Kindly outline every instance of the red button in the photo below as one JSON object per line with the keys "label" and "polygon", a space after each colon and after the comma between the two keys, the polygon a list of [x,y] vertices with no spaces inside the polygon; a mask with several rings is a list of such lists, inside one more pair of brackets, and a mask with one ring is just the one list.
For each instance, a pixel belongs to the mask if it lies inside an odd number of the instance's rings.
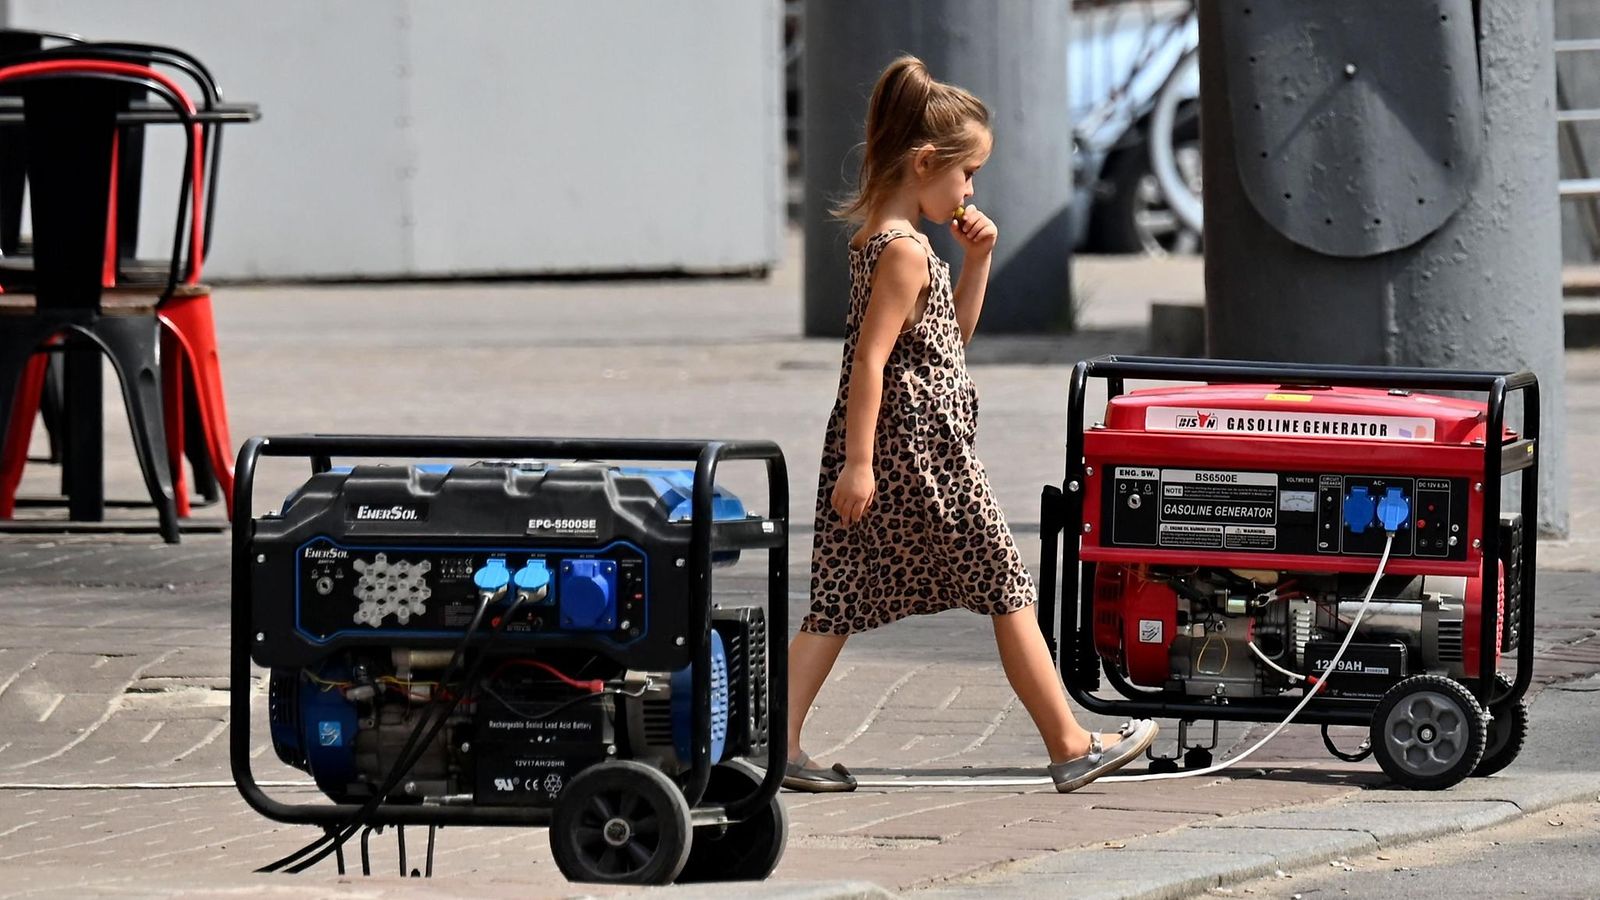
{"label": "red button", "polygon": [[1425,529],[1427,526],[1426,520],[1418,519],[1416,524],[1418,529]]}

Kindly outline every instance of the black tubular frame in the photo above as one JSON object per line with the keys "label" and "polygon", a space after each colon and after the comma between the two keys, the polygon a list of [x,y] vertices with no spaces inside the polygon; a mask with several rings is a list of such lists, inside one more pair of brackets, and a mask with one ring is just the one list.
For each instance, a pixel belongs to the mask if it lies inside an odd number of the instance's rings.
{"label": "black tubular frame", "polygon": [[[696,825],[741,821],[754,815],[778,793],[787,760],[787,740],[769,735],[765,780],[752,795],[729,804],[699,807],[710,776],[710,660],[712,608],[713,492],[718,464],[734,460],[765,462],[769,492],[768,519],[778,526],[764,545],[768,551],[768,629],[778,629],[777,640],[767,640],[769,728],[786,728],[787,714],[787,603],[788,487],[786,463],[778,445],[768,441],[666,440],[562,438],[537,439],[348,435],[253,437],[241,447],[236,466],[233,526],[230,660],[231,706],[230,759],[235,784],[248,804],[266,817],[289,824],[343,825],[362,807],[357,804],[288,804],[270,798],[257,784],[251,768],[251,617],[254,520],[252,500],[256,463],[263,456],[308,458],[314,471],[324,471],[333,456],[426,459],[483,459],[506,458],[561,460],[695,461],[688,567],[691,610],[687,649],[692,663],[693,761],[683,790]],[[552,819],[551,809],[529,807],[401,805],[383,803],[366,824],[428,825],[547,826]]]}
{"label": "black tubular frame", "polygon": [[[1262,722],[1282,720],[1299,698],[1215,704],[1196,699],[1179,701],[1163,691],[1150,691],[1153,699],[1139,699],[1140,689],[1108,676],[1124,699],[1101,699],[1083,686],[1081,674],[1100,662],[1093,643],[1092,603],[1082,599],[1093,591],[1080,567],[1087,476],[1084,449],[1085,391],[1090,378],[1106,379],[1109,399],[1124,394],[1127,378],[1224,384],[1254,383],[1474,392],[1487,396],[1482,485],[1482,594],[1478,677],[1468,685],[1487,709],[1517,700],[1526,693],[1533,672],[1538,495],[1539,386],[1534,373],[1320,364],[1298,364],[1107,355],[1076,364],[1069,385],[1065,478],[1060,486],[1046,486],[1043,497],[1040,620],[1070,694],[1089,711],[1113,715]],[[1522,558],[1517,675],[1508,693],[1498,693],[1494,677],[1501,632],[1499,603],[1489,599],[1498,580],[1501,477],[1521,471]],[[1306,724],[1369,724],[1377,700],[1319,697],[1308,704],[1296,720]],[[1518,441],[1502,442],[1507,395],[1522,391],[1524,422]],[[1056,641],[1058,558],[1061,618],[1059,648]]]}

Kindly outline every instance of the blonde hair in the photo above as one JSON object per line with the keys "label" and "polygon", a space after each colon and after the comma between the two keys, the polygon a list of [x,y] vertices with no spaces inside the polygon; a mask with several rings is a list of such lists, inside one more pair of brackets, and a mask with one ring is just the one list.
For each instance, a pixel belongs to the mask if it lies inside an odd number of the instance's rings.
{"label": "blonde hair", "polygon": [[989,112],[981,100],[962,88],[934,80],[921,60],[908,54],[891,62],[880,75],[872,94],[867,115],[865,149],[855,192],[832,211],[837,218],[859,222],[902,181],[917,151],[924,145],[932,144],[934,171],[942,171],[974,156],[983,149],[989,126]]}

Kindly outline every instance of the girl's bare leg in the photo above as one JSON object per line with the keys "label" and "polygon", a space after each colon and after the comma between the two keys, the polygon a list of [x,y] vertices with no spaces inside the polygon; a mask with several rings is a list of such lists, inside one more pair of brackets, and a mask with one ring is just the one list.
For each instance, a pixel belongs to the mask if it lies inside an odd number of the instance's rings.
{"label": "girl's bare leg", "polygon": [[[1028,606],[1014,613],[992,616],[1001,662],[1009,682],[1033,720],[1045,744],[1052,763],[1059,763],[1086,754],[1090,748],[1090,733],[1077,722],[1068,704],[1063,687],[1039,626],[1034,607]],[[1102,734],[1102,742],[1108,746],[1121,736],[1114,734]],[[791,698],[795,695],[791,682]]]}
{"label": "girl's bare leg", "polygon": [[788,707],[788,759],[795,760],[801,752],[801,732],[808,713],[845,643],[847,636],[828,635],[800,632],[791,644],[789,652]]}

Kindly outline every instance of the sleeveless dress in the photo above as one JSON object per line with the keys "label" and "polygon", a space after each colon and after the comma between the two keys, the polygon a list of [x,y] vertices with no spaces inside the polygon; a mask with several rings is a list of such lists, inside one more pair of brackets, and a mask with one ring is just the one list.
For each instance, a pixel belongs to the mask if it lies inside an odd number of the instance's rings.
{"label": "sleeveless dress", "polygon": [[877,262],[886,245],[899,238],[921,242],[911,231],[887,231],[871,236],[861,248],[850,248],[851,293],[838,394],[826,432],[816,508],[809,613],[800,627],[810,633],[848,636],[909,616],[960,608],[987,615],[1009,614],[1036,601],[1034,586],[974,450],[979,399],[965,364],[963,341],[954,308],[949,267],[926,246],[931,287],[923,317],[899,336],[885,364],[882,403],[875,436],[874,466],[877,494],[861,521],[846,529],[830,501],[846,459],[846,412],[852,364]]}

